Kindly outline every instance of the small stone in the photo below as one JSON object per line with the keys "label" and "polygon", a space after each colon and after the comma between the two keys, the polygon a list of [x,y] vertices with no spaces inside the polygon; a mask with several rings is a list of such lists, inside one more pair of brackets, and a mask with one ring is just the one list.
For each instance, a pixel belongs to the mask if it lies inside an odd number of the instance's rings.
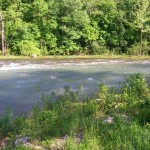
{"label": "small stone", "polygon": [[15,147],[16,146],[20,144],[25,145],[30,141],[30,138],[27,136],[24,137],[18,136],[14,143]]}
{"label": "small stone", "polygon": [[113,121],[114,117],[109,117],[102,122],[109,124],[113,123]]}
{"label": "small stone", "polygon": [[64,136],[55,140],[54,143],[51,144],[50,147],[51,150],[63,150],[64,149],[64,145],[66,142],[66,140],[70,137],[68,135],[64,135]]}
{"label": "small stone", "polygon": [[37,54],[31,54],[30,57],[32,58],[36,58],[37,56]]}
{"label": "small stone", "polygon": [[95,79],[91,78],[87,78],[87,81],[93,81]]}
{"label": "small stone", "polygon": [[1,149],[5,149],[7,145],[7,141],[5,139],[1,139],[3,140],[0,140],[0,149],[3,148]]}
{"label": "small stone", "polygon": [[43,147],[29,143],[28,143],[24,146],[34,150],[45,150]]}

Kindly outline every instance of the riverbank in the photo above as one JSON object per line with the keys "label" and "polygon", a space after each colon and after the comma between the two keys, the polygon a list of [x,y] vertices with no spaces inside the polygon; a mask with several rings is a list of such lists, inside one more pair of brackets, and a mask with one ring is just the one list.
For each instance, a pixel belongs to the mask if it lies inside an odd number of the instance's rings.
{"label": "riverbank", "polygon": [[51,55],[53,56],[39,56],[35,58],[33,58],[25,56],[0,56],[0,60],[19,60],[34,59],[120,59],[135,60],[146,60],[150,59],[150,56],[137,56],[121,55],[78,55],[62,56],[57,55],[59,56],[56,55],[56,56]]}
{"label": "riverbank", "polygon": [[[117,92],[105,85],[101,84],[99,85],[99,89],[95,92],[95,96],[86,98],[81,102],[78,96],[79,92],[73,92],[69,87],[65,87],[64,94],[60,96],[52,95],[56,100],[55,102],[51,102],[51,96],[43,96],[43,106],[42,108],[37,105],[32,111],[25,115],[19,116],[13,119],[10,112],[0,120],[0,137],[4,143],[2,147],[6,149],[27,150],[37,149],[46,150],[54,150],[58,149],[71,150],[80,150],[84,149],[89,150],[97,150],[101,149],[106,150],[116,150],[139,149],[149,150],[150,144],[149,142],[150,138],[150,109],[149,111],[150,103],[150,88],[145,78],[140,74],[133,74],[124,82],[124,86],[120,89]],[[0,145],[2,145],[1,141]]]}

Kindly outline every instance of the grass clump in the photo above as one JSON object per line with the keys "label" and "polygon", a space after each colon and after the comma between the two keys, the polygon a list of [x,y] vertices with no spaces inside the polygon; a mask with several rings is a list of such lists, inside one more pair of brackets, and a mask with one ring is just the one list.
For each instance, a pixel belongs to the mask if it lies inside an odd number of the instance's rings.
{"label": "grass clump", "polygon": [[[119,149],[128,150],[149,150],[150,144],[150,88],[146,80],[142,74],[134,74],[129,77],[125,82],[122,88],[116,91],[108,86],[101,84],[99,86],[99,90],[97,90],[94,97],[82,100],[79,99],[79,92],[74,92],[69,89],[69,87],[65,87],[63,95],[59,96],[53,94],[53,96],[57,100],[53,103],[51,97],[43,96],[43,107],[36,106],[27,116],[23,116],[12,119],[9,117],[2,118],[0,121],[1,138],[8,137],[10,138],[10,141],[15,141],[15,137],[18,135],[30,137],[30,144],[37,144],[46,149],[54,149],[77,150],[121,150]],[[13,142],[8,143],[8,147],[13,147]],[[25,149],[29,149],[31,147],[22,147]]]}

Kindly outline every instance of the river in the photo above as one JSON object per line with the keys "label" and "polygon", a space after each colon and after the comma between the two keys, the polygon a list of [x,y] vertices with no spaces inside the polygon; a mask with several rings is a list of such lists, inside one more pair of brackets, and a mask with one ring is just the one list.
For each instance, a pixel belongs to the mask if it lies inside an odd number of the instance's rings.
{"label": "river", "polygon": [[97,88],[99,83],[103,83],[112,86],[117,87],[121,85],[124,80],[129,74],[138,73],[142,73],[146,76],[150,74],[150,60],[137,61],[117,60],[95,59],[78,59],[70,60],[72,59],[62,60],[41,60],[33,59],[29,60],[0,60],[0,117],[11,107],[13,113],[16,115],[30,110],[36,103],[41,101],[41,94],[49,95],[53,92],[58,93],[62,93],[65,86],[69,85],[72,90],[76,91],[80,87],[82,87],[82,94],[90,94],[94,92]]}

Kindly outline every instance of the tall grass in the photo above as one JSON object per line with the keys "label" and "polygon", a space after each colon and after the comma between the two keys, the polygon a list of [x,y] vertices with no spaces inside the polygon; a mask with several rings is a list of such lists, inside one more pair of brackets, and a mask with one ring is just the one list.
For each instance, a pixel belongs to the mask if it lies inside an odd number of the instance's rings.
{"label": "tall grass", "polygon": [[[79,93],[71,91],[69,87],[65,87],[65,91],[63,95],[59,96],[55,96],[56,101],[53,103],[50,97],[43,96],[43,107],[36,106],[25,118],[24,116],[18,117],[12,120],[11,117],[7,117],[0,119],[0,124],[1,138],[6,137],[10,137],[12,141],[16,135],[28,136],[31,138],[31,142],[38,141],[38,144],[47,149],[51,149],[50,145],[54,143],[59,139],[67,136],[62,145],[62,149],[71,150],[140,150],[149,150],[150,146],[150,88],[142,74],[134,74],[129,77],[125,82],[123,87],[116,92],[116,91],[103,84],[100,84],[99,88],[96,92],[94,98],[86,99],[81,101],[79,98]],[[112,122],[107,122],[108,117],[112,117]],[[9,147],[10,149],[11,145],[10,143]]]}

